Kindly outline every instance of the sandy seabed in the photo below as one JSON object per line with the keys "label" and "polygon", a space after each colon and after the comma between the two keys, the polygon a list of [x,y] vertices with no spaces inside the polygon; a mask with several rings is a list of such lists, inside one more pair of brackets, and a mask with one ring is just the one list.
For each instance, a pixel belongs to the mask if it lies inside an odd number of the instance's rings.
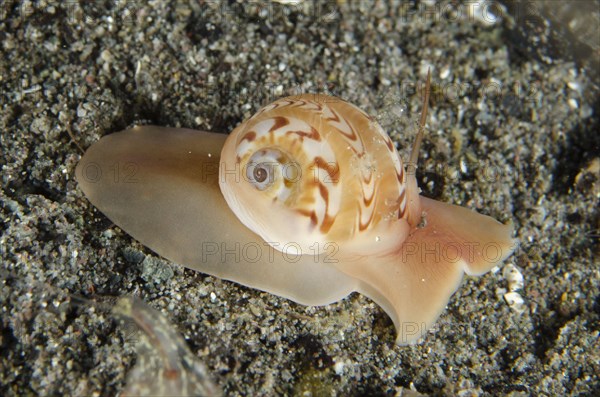
{"label": "sandy seabed", "polygon": [[[139,296],[168,319],[226,395],[387,395],[534,396],[599,395],[600,389],[598,222],[600,136],[598,122],[598,2],[581,0],[575,10],[560,2],[438,3],[432,2],[304,2],[293,4],[247,2],[0,1],[0,114],[2,181],[0,194],[1,268],[0,395],[38,395],[113,396],[121,391],[136,360],[136,341],[109,311],[117,296]],[[423,195],[474,209],[503,221],[513,220],[520,246],[508,261],[523,275],[522,304],[510,306],[504,297],[510,287],[502,269],[479,278],[466,278],[434,328],[419,345],[396,347],[393,323],[377,305],[358,293],[327,307],[309,307],[183,268],[159,257],[112,224],[85,199],[73,175],[82,151],[103,136],[137,123],[227,132],[275,97],[302,92],[326,92],[346,99],[373,115],[396,142],[402,156],[408,156],[421,106],[418,89],[431,67],[433,87],[427,133],[421,153],[419,183]]]}

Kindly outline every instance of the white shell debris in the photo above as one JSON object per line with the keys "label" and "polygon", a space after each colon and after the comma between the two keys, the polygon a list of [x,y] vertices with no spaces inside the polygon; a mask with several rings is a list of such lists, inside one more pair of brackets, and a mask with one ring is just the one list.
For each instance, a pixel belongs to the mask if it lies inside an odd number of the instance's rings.
{"label": "white shell debris", "polygon": [[336,362],[334,366],[334,370],[337,376],[342,375],[344,368],[344,362],[342,361],[338,362]]}
{"label": "white shell debris", "polygon": [[475,21],[480,23],[485,26],[492,26],[499,23],[503,17],[506,13],[506,9],[495,2],[494,3],[488,2],[474,2],[473,5],[468,7],[466,11],[467,16],[469,19],[469,21]]}
{"label": "white shell debris", "polygon": [[523,313],[526,309],[525,301],[519,293],[515,292],[510,292],[505,294],[504,293],[504,298],[508,305],[511,309],[518,313]]}
{"label": "white shell debris", "polygon": [[523,313],[526,309],[525,299],[516,291],[523,289],[524,285],[524,277],[517,267],[512,264],[507,264],[503,270],[503,276],[507,281],[509,292],[504,294],[503,296],[506,302],[511,309],[518,313]]}
{"label": "white shell debris", "polygon": [[503,270],[503,277],[507,280],[508,286],[508,291],[514,292],[523,288],[524,286],[524,278],[522,274],[517,267],[512,264],[507,264]]}

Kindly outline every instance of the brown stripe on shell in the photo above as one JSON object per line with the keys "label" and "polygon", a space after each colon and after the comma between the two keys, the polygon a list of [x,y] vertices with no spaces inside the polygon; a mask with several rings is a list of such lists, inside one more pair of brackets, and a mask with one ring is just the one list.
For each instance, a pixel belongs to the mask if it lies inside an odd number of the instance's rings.
{"label": "brown stripe on shell", "polygon": [[328,233],[331,228],[332,227],[335,220],[336,216],[332,216],[326,213],[320,228],[321,233]]}
{"label": "brown stripe on shell", "polygon": [[328,173],[329,177],[329,182],[333,182],[335,184],[339,183],[340,177],[340,168],[337,162],[333,166],[327,162],[321,157],[317,156],[314,160],[314,164],[317,168],[324,169]]}
{"label": "brown stripe on shell", "polygon": [[[365,210],[373,205],[373,201],[377,195],[379,185],[376,184],[370,197],[367,197],[365,193],[364,187],[363,185],[362,192],[362,197]],[[362,217],[363,209],[360,205],[359,208],[358,220],[359,224],[359,231],[362,231],[369,227],[372,222],[375,211],[372,210],[369,218],[366,223],[363,224],[361,221]]]}
{"label": "brown stripe on shell", "polygon": [[289,124],[289,120],[285,117],[281,116],[277,116],[272,119],[274,119],[274,123],[272,127],[269,130],[270,133],[275,131]]}
{"label": "brown stripe on shell", "polygon": [[398,219],[400,219],[404,217],[406,208],[406,205],[403,205],[403,204],[405,197],[406,191],[403,187],[400,193],[398,201],[399,203],[400,208],[399,211]]}
{"label": "brown stripe on shell", "polygon": [[358,224],[359,227],[359,231],[363,231],[368,228],[371,223],[372,223],[375,212],[376,211],[371,211],[371,213],[368,220],[363,224],[361,220],[362,218],[362,209],[359,205]]}
{"label": "brown stripe on shell", "polygon": [[293,99],[286,99],[276,102],[278,103],[278,107],[277,108],[293,107],[296,106],[297,101]]}
{"label": "brown stripe on shell", "polygon": [[316,212],[314,210],[298,209],[297,212],[302,215],[310,218],[311,224],[311,229],[314,229],[318,223],[318,220]]}
{"label": "brown stripe on shell", "polygon": [[300,99],[291,99],[293,100],[289,100],[288,105],[295,108],[300,107],[300,108],[306,106],[307,104],[308,103],[304,100]]}
{"label": "brown stripe on shell", "polygon": [[389,136],[385,135],[384,136],[384,141],[389,151],[394,153],[395,155],[395,147],[392,141]]}
{"label": "brown stripe on shell", "polygon": [[399,171],[397,173],[397,179],[400,184],[400,185],[404,184],[404,172],[403,167],[400,167]]}
{"label": "brown stripe on shell", "polygon": [[377,195],[378,187],[380,185],[376,185],[370,197],[368,198],[366,197],[364,189],[363,190],[363,203],[364,203],[366,207],[370,207],[373,200]]}
{"label": "brown stripe on shell", "polygon": [[[354,141],[358,140],[358,136],[355,131],[351,124],[347,122],[348,121],[344,119],[344,120],[348,126],[349,126],[351,131],[351,135],[349,135],[345,132],[336,127],[335,128],[344,136],[352,141]],[[330,108],[330,112],[335,116],[334,118],[330,117],[326,118],[326,120],[336,122],[340,122],[341,120],[340,116],[334,110]]]}
{"label": "brown stripe on shell", "polygon": [[329,231],[335,220],[335,216],[331,217],[328,213],[329,205],[329,192],[327,187],[320,182],[318,183],[319,191],[321,196],[325,202],[325,215],[320,227],[320,231],[323,233],[327,233]]}
{"label": "brown stripe on shell", "polygon": [[287,135],[295,134],[299,136],[302,141],[305,137],[316,141],[321,141],[321,137],[319,133],[315,128],[311,126],[311,131],[309,132],[301,130],[291,131],[287,131],[286,134]]}
{"label": "brown stripe on shell", "polygon": [[406,212],[406,208],[407,207],[403,208],[399,211],[399,214],[398,219],[401,219],[405,217]]}
{"label": "brown stripe on shell", "polygon": [[269,143],[271,144],[275,144],[275,132],[279,129],[289,124],[289,120],[285,117],[281,116],[275,116],[277,117],[273,117],[274,123],[271,127],[268,132],[269,134]]}
{"label": "brown stripe on shell", "polygon": [[[329,192],[327,187],[321,183],[317,181],[317,186],[318,186],[320,195],[325,203],[325,212],[324,217],[319,228],[319,231],[324,234],[328,233],[332,226],[335,220],[336,216],[332,216],[328,214],[329,204]],[[311,229],[314,229],[318,224],[318,217],[315,211],[316,210],[299,209],[295,210],[300,214],[309,218],[311,222]]]}
{"label": "brown stripe on shell", "polygon": [[[297,99],[299,100],[295,100],[294,107],[298,107],[301,108],[305,107],[309,110],[313,111],[317,111],[321,112],[322,110],[322,104],[314,100],[307,100],[301,99],[303,100]],[[316,107],[316,109],[312,107],[307,106],[312,105]]]}
{"label": "brown stripe on shell", "polygon": [[257,135],[255,131],[249,131],[241,138],[240,143],[246,140],[249,142],[251,142],[255,140]]}

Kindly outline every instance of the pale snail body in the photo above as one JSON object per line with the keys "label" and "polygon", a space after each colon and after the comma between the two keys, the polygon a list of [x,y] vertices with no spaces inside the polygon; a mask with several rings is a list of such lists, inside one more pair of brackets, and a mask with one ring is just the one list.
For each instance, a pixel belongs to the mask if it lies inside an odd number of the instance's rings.
{"label": "pale snail body", "polygon": [[[414,173],[407,173],[389,137],[371,117],[351,104],[329,96],[309,94],[281,99],[265,107],[239,126],[228,136],[207,132],[149,126],[137,127],[104,137],[89,148],[77,167],[77,177],[82,189],[91,202],[114,222],[142,243],[166,258],[196,270],[276,294],[306,305],[323,305],[338,301],[354,291],[367,295],[381,306],[392,319],[396,327],[398,344],[413,343],[430,328],[460,284],[464,273],[476,275],[486,273],[513,252],[512,227],[470,210],[419,196]],[[127,179],[113,173],[114,168],[133,170]],[[498,250],[493,258],[488,255],[489,246]],[[422,129],[412,152],[418,152]]]}

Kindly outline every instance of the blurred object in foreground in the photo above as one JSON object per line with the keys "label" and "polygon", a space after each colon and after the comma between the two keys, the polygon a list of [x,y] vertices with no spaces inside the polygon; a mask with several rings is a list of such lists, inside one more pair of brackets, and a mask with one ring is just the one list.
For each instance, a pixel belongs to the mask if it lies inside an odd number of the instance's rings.
{"label": "blurred object in foreground", "polygon": [[123,396],[147,396],[151,395],[162,396],[221,396],[222,392],[209,378],[206,367],[201,363],[197,359],[187,346],[184,340],[162,314],[153,309],[142,301],[135,298],[126,297],[118,300],[113,309],[114,314],[126,320],[132,320],[141,330],[138,351],[137,363],[128,375],[127,383],[121,394]]}

